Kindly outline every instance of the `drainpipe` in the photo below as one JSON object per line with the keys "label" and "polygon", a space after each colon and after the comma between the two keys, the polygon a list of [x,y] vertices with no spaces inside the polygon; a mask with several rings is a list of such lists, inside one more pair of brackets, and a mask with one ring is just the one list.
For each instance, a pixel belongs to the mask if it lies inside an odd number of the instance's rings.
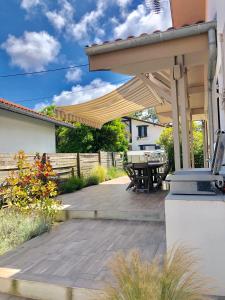
{"label": "drainpipe", "polygon": [[213,121],[213,105],[212,100],[213,102],[212,93],[212,86],[216,68],[217,51],[216,32],[215,28],[210,28],[208,31],[208,56],[209,54],[208,63],[208,116],[209,126],[210,146],[210,159],[212,159],[214,150],[214,133],[215,131]]}

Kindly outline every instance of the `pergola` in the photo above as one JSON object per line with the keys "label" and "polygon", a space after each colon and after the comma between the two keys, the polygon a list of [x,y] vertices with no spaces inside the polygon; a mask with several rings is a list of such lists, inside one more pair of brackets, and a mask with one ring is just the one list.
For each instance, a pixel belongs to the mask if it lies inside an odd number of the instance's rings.
{"label": "pergola", "polygon": [[91,71],[100,70],[110,70],[114,72],[134,76],[134,78],[116,90],[102,97],[83,104],[61,107],[57,108],[58,115],[62,118],[69,120],[79,121],[98,128],[108,121],[148,107],[155,107],[157,113],[161,122],[172,122],[173,126],[175,158],[175,169],[194,167],[194,162],[192,142],[192,120],[202,120],[204,135],[204,157],[206,166],[208,155],[208,147],[212,156],[213,151],[214,135],[216,121],[213,112],[213,104],[211,91],[216,55],[216,38],[214,22],[207,22],[175,29],[171,29],[164,32],[143,35],[100,45],[94,45],[85,49],[89,59]]}

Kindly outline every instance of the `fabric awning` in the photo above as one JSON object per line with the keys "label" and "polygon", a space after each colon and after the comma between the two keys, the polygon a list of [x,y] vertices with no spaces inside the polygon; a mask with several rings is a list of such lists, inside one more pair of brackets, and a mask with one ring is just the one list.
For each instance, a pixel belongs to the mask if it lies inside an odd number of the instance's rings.
{"label": "fabric awning", "polygon": [[101,128],[103,124],[110,121],[150,107],[154,107],[161,104],[162,102],[160,98],[156,96],[155,91],[148,86],[143,80],[138,77],[135,77],[120,87],[113,91],[105,95],[94,100],[89,101],[81,104],[66,106],[61,106],[56,108],[56,112],[57,116],[62,120],[71,121],[75,121],[97,128]]}

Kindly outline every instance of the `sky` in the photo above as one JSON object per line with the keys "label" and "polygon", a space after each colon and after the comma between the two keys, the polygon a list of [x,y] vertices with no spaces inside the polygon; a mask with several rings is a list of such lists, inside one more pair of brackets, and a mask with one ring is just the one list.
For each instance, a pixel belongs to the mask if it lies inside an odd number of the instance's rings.
{"label": "sky", "polygon": [[156,30],[164,30],[171,26],[171,19],[168,0],[162,0],[162,14],[155,14],[151,9],[151,0],[9,0],[0,2],[0,17],[1,21],[0,40],[0,75],[14,74],[39,71],[70,66],[80,66],[72,69],[35,75],[31,75],[0,78],[0,97],[34,109],[39,110],[52,103],[59,106],[81,103],[101,96],[111,91],[127,81],[130,77],[108,71],[90,72],[88,66],[81,66],[89,63],[84,50],[85,46],[95,43],[100,44],[105,41],[112,41],[118,38],[125,38],[131,35],[137,36],[143,33],[151,33]]}

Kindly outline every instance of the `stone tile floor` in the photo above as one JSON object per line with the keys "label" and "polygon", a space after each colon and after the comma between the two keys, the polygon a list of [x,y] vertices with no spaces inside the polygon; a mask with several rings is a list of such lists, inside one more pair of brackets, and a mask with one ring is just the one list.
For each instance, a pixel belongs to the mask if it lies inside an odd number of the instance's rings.
{"label": "stone tile floor", "polygon": [[128,252],[132,249],[138,249],[145,259],[151,260],[157,255],[162,255],[165,251],[165,229],[163,224],[146,222],[119,221],[99,220],[70,220],[56,227],[52,231],[30,241],[21,246],[14,251],[2,256],[0,260],[0,268],[8,268],[14,270],[19,270],[11,277],[17,279],[34,280],[62,285],[66,286],[86,288],[101,289],[109,278],[109,273],[107,268],[107,264],[118,251]]}
{"label": "stone tile floor", "polygon": [[129,183],[129,177],[124,176],[101,184],[96,186],[89,187],[77,192],[60,196],[59,198],[68,210],[102,210],[114,212],[119,211],[126,211],[130,213],[135,212],[151,212],[151,214],[158,214],[160,218],[164,220],[164,199],[167,193],[164,191],[158,190],[160,191],[149,193],[136,193],[132,191],[126,191],[126,188]]}

